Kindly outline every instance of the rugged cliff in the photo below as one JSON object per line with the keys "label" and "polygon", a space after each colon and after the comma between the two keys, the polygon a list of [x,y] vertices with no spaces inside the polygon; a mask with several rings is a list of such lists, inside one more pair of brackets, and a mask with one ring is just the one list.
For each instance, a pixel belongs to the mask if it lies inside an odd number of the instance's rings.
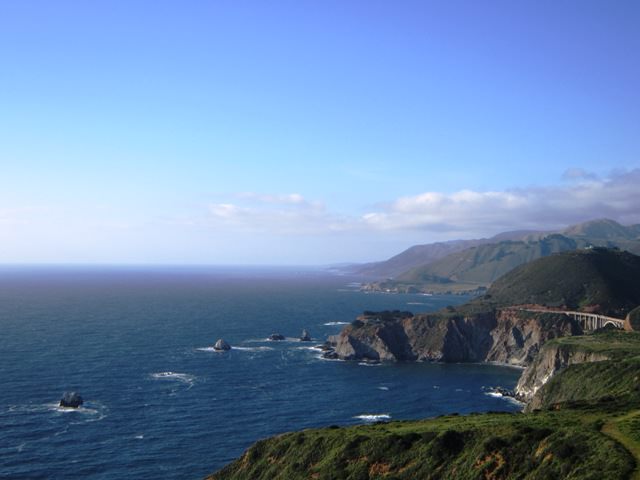
{"label": "rugged cliff", "polygon": [[516,387],[516,396],[527,403],[526,410],[530,411],[542,407],[546,402],[545,396],[541,394],[536,395],[545,384],[557,373],[570,365],[608,360],[609,356],[603,353],[580,349],[577,350],[571,346],[560,342],[552,342],[544,347],[522,374]]}
{"label": "rugged cliff", "polygon": [[626,398],[630,395],[636,395],[640,386],[640,334],[636,332],[627,332],[613,331],[589,335],[559,338],[547,343],[529,366],[524,371],[516,388],[516,394],[527,403],[525,411],[531,411],[577,401],[597,401]]}
{"label": "rugged cliff", "polygon": [[328,357],[350,360],[392,361],[497,362],[520,366],[528,364],[547,340],[561,336],[582,334],[579,323],[564,314],[538,313],[528,312],[513,308],[496,309],[475,305],[469,305],[432,314],[411,315],[388,312],[371,313],[360,317],[339,334],[329,337],[327,344],[330,349],[327,353]]}

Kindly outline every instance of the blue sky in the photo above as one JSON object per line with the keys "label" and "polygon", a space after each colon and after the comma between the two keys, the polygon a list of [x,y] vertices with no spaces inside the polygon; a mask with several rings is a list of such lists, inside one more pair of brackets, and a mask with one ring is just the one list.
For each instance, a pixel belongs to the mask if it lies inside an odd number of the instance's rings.
{"label": "blue sky", "polygon": [[634,1],[488,2],[461,1],[121,2],[25,1],[0,3],[0,262],[123,263],[318,263],[382,259],[416,243],[483,236],[518,228],[554,228],[605,215],[625,223],[640,222],[640,196],[635,187],[640,179],[640,3]]}

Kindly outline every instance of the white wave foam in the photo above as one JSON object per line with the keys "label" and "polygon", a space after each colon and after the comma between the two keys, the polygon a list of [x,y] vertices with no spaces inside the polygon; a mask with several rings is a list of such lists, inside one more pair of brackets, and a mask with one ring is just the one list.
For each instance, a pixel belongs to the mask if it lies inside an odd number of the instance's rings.
{"label": "white wave foam", "polygon": [[383,364],[379,363],[364,362],[360,362],[357,364],[361,366],[374,367],[380,366]]}
{"label": "white wave foam", "polygon": [[96,409],[86,407],[82,406],[77,408],[69,407],[63,407],[58,405],[54,405],[51,409],[57,412],[62,413],[75,413],[91,415],[98,415],[100,412]]}
{"label": "white wave foam", "polygon": [[427,303],[423,302],[407,302],[407,305],[427,305]]}
{"label": "white wave foam", "polygon": [[333,321],[331,322],[327,322],[322,325],[329,326],[346,325],[350,324],[348,323],[350,322]]}
{"label": "white wave foam", "polygon": [[196,377],[192,375],[184,373],[180,373],[169,371],[164,372],[160,372],[151,374],[152,378],[160,380],[172,380],[191,385],[195,382]]}
{"label": "white wave foam", "polygon": [[522,402],[513,397],[509,396],[506,396],[498,392],[495,392],[492,391],[488,392],[484,392],[485,395],[490,396],[494,398],[498,398],[507,401],[516,405],[524,405],[524,402]]}
{"label": "white wave foam", "polygon": [[60,406],[58,401],[44,404],[28,405],[13,405],[9,406],[9,412],[40,413],[47,413],[52,412],[58,414],[75,414],[69,417],[74,419],[73,423],[77,423],[92,422],[101,420],[107,416],[108,408],[98,402],[92,401],[85,401],[83,405],[77,408]]}
{"label": "white wave foam", "polygon": [[[273,340],[267,337],[268,338],[254,338],[246,340],[245,339],[242,343],[277,343],[301,342],[300,341],[300,339],[295,337],[286,337],[282,340]],[[233,347],[232,345],[232,348],[239,348],[237,347]]]}
{"label": "white wave foam", "polygon": [[300,347],[295,347],[296,350],[304,350],[316,352],[324,352],[324,351],[321,347],[315,346],[302,346]]}
{"label": "white wave foam", "polygon": [[376,387],[380,390],[385,391],[389,391],[389,387],[383,386],[378,386],[380,387]]}
{"label": "white wave foam", "polygon": [[264,346],[254,347],[243,347],[239,346],[237,347],[232,347],[232,349],[242,351],[255,351],[253,352],[260,351],[270,351],[275,350],[271,347]]}
{"label": "white wave foam", "polygon": [[142,434],[138,435],[137,435],[133,438],[138,439],[139,439],[139,440],[144,438],[144,435]]}
{"label": "white wave foam", "polygon": [[67,407],[62,407],[57,404],[48,404],[48,409],[63,414],[74,413],[73,419],[79,420],[77,415],[79,415],[82,422],[73,422],[71,423],[92,422],[100,421],[105,418],[108,410],[105,406],[98,402],[90,401],[85,401],[83,405],[77,408]]}
{"label": "white wave foam", "polygon": [[372,422],[387,421],[391,419],[391,415],[389,414],[363,414],[355,416],[353,418],[362,420],[366,422]]}
{"label": "white wave foam", "polygon": [[334,362],[346,362],[348,361],[343,359],[337,358],[328,358],[323,355],[324,354],[319,354],[314,357],[316,358],[323,361]]}
{"label": "white wave foam", "polygon": [[211,347],[199,347],[201,348],[196,348],[196,350],[201,351],[208,352],[223,353],[226,351],[222,350],[216,350],[215,348]]}

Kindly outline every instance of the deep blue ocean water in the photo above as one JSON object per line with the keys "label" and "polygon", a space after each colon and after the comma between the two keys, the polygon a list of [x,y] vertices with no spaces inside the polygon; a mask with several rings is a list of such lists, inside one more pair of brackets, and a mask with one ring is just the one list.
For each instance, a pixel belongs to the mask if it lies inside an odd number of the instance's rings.
{"label": "deep blue ocean water", "polygon": [[[350,278],[307,269],[189,268],[0,268],[0,274],[0,478],[31,479],[152,479],[199,479],[225,465],[256,440],[281,432],[319,426],[358,424],[373,418],[409,419],[430,417],[446,413],[494,410],[514,411],[520,407],[485,393],[488,386],[514,387],[520,371],[505,367],[471,364],[392,364],[376,366],[320,359],[318,352],[295,340],[305,327],[319,343],[365,310],[398,309],[420,312],[466,301],[465,297],[367,294],[357,291]],[[85,399],[85,405],[76,412],[56,407],[63,392],[76,389]],[[236,348],[226,353],[212,352],[209,347],[221,336]],[[284,342],[269,342],[264,339],[275,331],[292,338]]]}

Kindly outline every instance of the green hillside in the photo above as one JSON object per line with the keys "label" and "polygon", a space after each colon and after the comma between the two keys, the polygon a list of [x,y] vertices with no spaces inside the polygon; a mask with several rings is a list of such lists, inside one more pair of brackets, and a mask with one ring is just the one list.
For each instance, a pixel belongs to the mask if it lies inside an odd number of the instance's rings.
{"label": "green hillside", "polygon": [[430,282],[432,278],[443,278],[455,282],[465,283],[488,284],[521,264],[558,252],[573,250],[577,248],[576,242],[566,237],[559,235],[551,235],[541,240],[529,242],[517,241],[506,241],[495,244],[482,245],[449,255],[427,266],[411,270],[397,277],[397,282],[411,283]]}
{"label": "green hillside", "polygon": [[563,306],[572,309],[583,309],[591,307],[599,312],[622,318],[640,303],[640,257],[627,252],[598,248],[567,252],[542,258],[514,269],[496,281],[489,290],[485,298],[498,305],[540,304],[559,307]]}
{"label": "green hillside", "polygon": [[612,220],[603,219],[581,223],[556,233],[528,232],[508,232],[486,240],[478,240],[464,248],[464,242],[453,242],[415,246],[386,261],[362,266],[369,275],[383,275],[394,278],[369,284],[367,290],[407,292],[422,291],[441,293],[447,291],[475,290],[479,286],[485,287],[517,266],[554,253],[597,246],[624,250],[640,255],[640,225],[624,226]]}
{"label": "green hillside", "polygon": [[313,479],[325,480],[404,479],[532,479],[545,480],[555,478],[583,480],[627,479],[634,468],[634,458],[622,445],[602,433],[600,429],[611,413],[605,411],[562,410],[535,414],[480,414],[464,416],[447,416],[425,421],[402,422],[342,428],[332,427],[285,434],[256,443],[240,458],[212,476],[208,480]]}
{"label": "green hillside", "polygon": [[537,408],[550,408],[558,404],[611,403],[634,403],[638,401],[640,394],[640,332],[628,332],[612,331],[590,335],[558,338],[546,343],[541,352],[559,349],[580,354],[596,354],[608,357],[610,360],[580,363],[570,366],[551,378],[538,393],[534,403]]}

